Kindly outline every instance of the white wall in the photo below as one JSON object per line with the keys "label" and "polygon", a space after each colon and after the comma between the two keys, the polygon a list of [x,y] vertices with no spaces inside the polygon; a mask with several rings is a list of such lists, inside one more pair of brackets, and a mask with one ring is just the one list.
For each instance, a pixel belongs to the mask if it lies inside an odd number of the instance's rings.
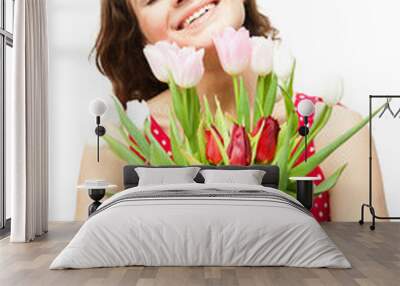
{"label": "white wall", "polygon": [[[296,84],[300,87],[316,78],[318,73],[330,73],[340,75],[344,80],[344,94],[343,103],[364,116],[368,114],[368,94],[400,94],[400,39],[398,29],[400,25],[400,18],[398,14],[400,7],[400,2],[396,0],[385,0],[381,1],[367,0],[334,0],[329,1],[311,0],[294,1],[286,0],[261,0],[259,2],[266,14],[270,16],[273,23],[280,31],[283,39],[289,45],[297,59],[298,66]],[[390,215],[400,216],[400,193],[398,189],[400,182],[398,171],[398,163],[400,159],[400,149],[397,143],[400,139],[399,130],[400,119],[373,120],[376,127],[373,131],[383,174],[386,198]],[[400,106],[400,100],[391,104],[396,111]]]}
{"label": "white wall", "polygon": [[76,195],[76,186],[78,178],[80,160],[84,144],[89,142],[95,144],[94,127],[94,118],[89,115],[88,108],[90,100],[97,97],[107,97],[111,90],[110,84],[96,69],[92,59],[90,64],[88,58],[99,27],[99,0],[50,0],[48,4],[48,11],[50,59],[49,75],[50,89],[49,99],[50,165],[50,177],[49,212],[50,220],[72,220],[74,216]]}
{"label": "white wall", "polygon": [[[271,18],[273,23],[281,32],[283,38],[291,48],[298,61],[297,86],[301,87],[303,82],[308,82],[320,72],[327,72],[339,74],[344,78],[345,90],[344,104],[366,116],[368,110],[368,93],[400,93],[400,74],[398,70],[400,63],[400,39],[398,35],[400,2],[396,0],[375,1],[371,0],[333,0],[329,1],[311,0],[296,1],[282,0],[259,0],[259,3]],[[48,2],[49,16],[50,56],[50,175],[50,220],[73,220],[76,194],[75,189],[83,145],[90,142],[95,143],[93,133],[93,120],[86,109],[91,98],[100,96],[106,98],[111,90],[110,85],[88,61],[88,56],[96,35],[99,23],[99,0],[52,0]],[[397,165],[395,158],[400,159],[400,149],[395,145],[398,137],[393,137],[397,122],[393,120],[385,122],[386,127],[375,130],[375,138],[384,176],[386,194],[390,215],[400,215],[400,193],[396,189],[400,182],[396,180]]]}

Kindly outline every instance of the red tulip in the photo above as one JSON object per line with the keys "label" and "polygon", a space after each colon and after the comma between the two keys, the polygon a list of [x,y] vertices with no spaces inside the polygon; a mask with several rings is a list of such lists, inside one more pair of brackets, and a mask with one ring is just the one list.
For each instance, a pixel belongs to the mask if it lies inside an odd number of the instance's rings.
{"label": "red tulip", "polygon": [[261,127],[263,128],[259,139],[256,151],[256,162],[265,164],[272,161],[274,157],[276,149],[278,136],[280,129],[278,121],[270,116],[268,117],[261,117],[258,121],[256,126],[252,134],[254,136],[258,133]]}
{"label": "red tulip", "polygon": [[[215,138],[212,134],[211,130],[205,130],[206,150],[206,159],[212,164],[217,165],[221,162],[222,158],[222,156],[218,148],[217,142]],[[211,126],[212,130],[217,134],[219,140],[223,143],[223,140],[217,129],[213,126]]]}
{"label": "red tulip", "polygon": [[228,147],[227,151],[230,161],[231,165],[249,165],[251,162],[251,148],[250,141],[248,135],[245,130],[245,127],[234,124],[232,129],[231,136],[231,141]]}

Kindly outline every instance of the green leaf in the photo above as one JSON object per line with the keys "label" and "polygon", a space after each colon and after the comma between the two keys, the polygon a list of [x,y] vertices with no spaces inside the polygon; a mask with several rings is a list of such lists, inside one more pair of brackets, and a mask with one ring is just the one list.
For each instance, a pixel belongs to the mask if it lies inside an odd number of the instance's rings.
{"label": "green leaf", "polygon": [[236,114],[239,121],[241,121],[240,114],[240,97],[239,82],[239,78],[236,74],[235,76],[232,76],[234,89],[235,102],[236,110]]}
{"label": "green leaf", "polygon": [[290,131],[290,127],[291,125],[292,127],[295,115],[294,113],[290,114],[289,115],[287,123],[287,129],[282,140],[282,144],[277,164],[278,165],[280,170],[279,189],[283,191],[286,191],[288,179],[288,161],[290,149],[289,150],[290,144],[290,137],[291,139]]}
{"label": "green leaf", "polygon": [[201,114],[200,111],[200,105],[199,98],[197,94],[196,88],[189,88],[191,89],[187,89],[188,103],[188,107],[189,113],[188,115],[190,124],[190,130],[187,135],[191,145],[193,153],[198,151],[198,149],[197,132],[199,127]]}
{"label": "green leaf", "polygon": [[206,144],[204,136],[205,136],[204,131],[204,124],[202,120],[200,123],[199,129],[197,133],[198,140],[198,144],[199,148],[198,149],[200,162],[203,164],[207,164],[206,153],[205,155],[206,149]]}
{"label": "green leaf", "polygon": [[180,90],[171,77],[171,78],[168,84],[170,92],[171,92],[172,102],[175,114],[181,125],[182,129],[187,130],[188,128],[188,124],[187,120],[186,111],[183,101],[184,97]]}
{"label": "green leaf", "polygon": [[215,122],[217,130],[219,131],[224,141],[224,145],[228,144],[230,139],[225,117],[221,108],[220,103],[217,98],[216,96],[215,99],[215,100],[217,108],[215,116]]}
{"label": "green leaf", "polygon": [[261,126],[260,127],[260,128],[255,136],[250,138],[250,140],[252,151],[251,161],[251,165],[254,164],[255,159],[257,151],[258,143],[262,133],[264,126],[265,121],[263,121]]}
{"label": "green leaf", "polygon": [[171,147],[173,156],[175,163],[182,166],[187,165],[187,162],[183,154],[182,154],[180,146],[182,146],[182,142],[180,138],[179,137],[179,133],[176,124],[176,120],[171,111],[170,113],[170,130],[169,134],[171,143]]}
{"label": "green leaf", "polygon": [[138,150],[147,160],[149,156],[149,145],[145,137],[142,133],[136,126],[129,118],[126,114],[122,107],[121,103],[119,101],[115,96],[112,96],[113,100],[120,118],[121,123],[126,129],[129,134],[133,137],[136,142],[138,146]]}
{"label": "green leaf", "polygon": [[196,159],[193,155],[184,150],[182,152],[189,164],[190,165],[201,165],[201,162]]}
{"label": "green leaf", "polygon": [[120,127],[119,125],[118,130],[121,135],[121,136],[124,140],[127,145],[131,145],[132,143],[123,127],[121,125]]}
{"label": "green leaf", "polygon": [[129,164],[138,165],[144,165],[144,161],[140,158],[130,150],[125,145],[121,143],[117,140],[107,134],[101,137],[108,145],[114,154],[115,154],[121,159]]}
{"label": "green leaf", "polygon": [[265,84],[267,84],[266,88],[267,92],[263,105],[264,112],[264,116],[268,117],[272,114],[274,106],[276,101],[276,97],[278,85],[278,80],[277,76],[273,73],[270,74],[270,80]]}
{"label": "green leaf", "polygon": [[203,107],[204,105],[205,120],[205,124],[208,129],[212,124],[213,122],[213,117],[211,112],[207,97],[205,95],[203,98],[204,103]]}
{"label": "green leaf", "polygon": [[258,76],[257,81],[256,96],[254,102],[254,109],[253,122],[253,126],[255,126],[260,117],[263,116],[263,110],[259,107],[264,105],[265,97],[265,92],[267,77],[270,77],[268,76]]}
{"label": "green leaf", "polygon": [[293,101],[288,92],[283,88],[281,88],[282,92],[282,97],[283,95],[285,106],[287,119],[289,116],[293,116],[292,121],[290,125],[288,123],[288,131],[290,135],[290,137],[296,134],[297,133],[298,121],[298,117],[297,115],[295,106]]}
{"label": "green leaf", "polygon": [[[320,132],[326,125],[332,113],[332,107],[325,104],[321,112],[317,117],[314,122],[314,123],[310,129],[310,132],[307,138],[310,143]],[[301,138],[298,144],[294,146],[293,146],[292,150],[297,146],[299,146],[297,148],[290,159],[289,164],[290,167],[292,167],[298,159],[300,156],[305,150],[304,137],[301,137]]]}
{"label": "green leaf", "polygon": [[280,132],[278,133],[278,137],[276,151],[274,158],[271,164],[273,165],[277,165],[277,163],[280,159],[282,153],[283,147],[282,149],[283,144],[282,142],[284,141],[285,135],[287,132],[287,122],[284,122],[281,126]]}
{"label": "green leaf", "polygon": [[332,189],[336,184],[341,175],[347,166],[347,163],[346,163],[335,171],[330,177],[326,179],[317,186],[315,186],[314,191],[314,196],[316,196],[324,192]]}
{"label": "green leaf", "polygon": [[[355,134],[365,126],[369,121],[369,116],[368,116],[362,120],[357,124],[353,127],[348,130],[328,145],[321,149],[307,160],[307,162],[303,162],[297,166],[292,169],[289,176],[302,176],[307,174],[313,170],[317,166],[324,161],[327,157],[348,140]],[[386,105],[382,105],[382,106],[372,113],[372,117],[373,117]]]}
{"label": "green leaf", "polygon": [[289,93],[289,97],[292,98],[293,96],[293,88],[294,78],[296,66],[296,60],[294,60],[292,67],[290,76],[288,84],[287,89]]}
{"label": "green leaf", "polygon": [[239,122],[244,123],[245,128],[247,132],[250,132],[250,123],[251,125],[250,116],[250,108],[249,97],[247,93],[246,88],[244,84],[244,80],[243,77],[240,77],[240,95],[239,102],[240,117]]}
{"label": "green leaf", "polygon": [[196,133],[200,123],[201,113],[201,109],[199,97],[197,91],[195,87],[191,88],[189,92],[190,92],[191,102],[193,115],[193,129],[195,130],[194,133]]}

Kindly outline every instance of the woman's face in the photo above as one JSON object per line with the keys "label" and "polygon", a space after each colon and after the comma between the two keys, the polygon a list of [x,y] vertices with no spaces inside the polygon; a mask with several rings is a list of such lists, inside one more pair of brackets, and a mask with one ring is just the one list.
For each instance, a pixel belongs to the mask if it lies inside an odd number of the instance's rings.
{"label": "woman's face", "polygon": [[192,46],[206,48],[212,46],[212,38],[214,34],[219,32],[224,28],[230,26],[238,28],[243,25],[245,16],[243,0],[129,0],[137,17],[141,29],[145,37],[149,43],[154,43],[161,40],[166,40],[177,43],[180,46]]}

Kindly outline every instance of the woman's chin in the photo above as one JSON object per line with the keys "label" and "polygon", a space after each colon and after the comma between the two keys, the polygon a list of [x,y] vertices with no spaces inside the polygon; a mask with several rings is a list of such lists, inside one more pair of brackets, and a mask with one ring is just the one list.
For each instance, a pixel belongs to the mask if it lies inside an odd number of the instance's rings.
{"label": "woman's chin", "polygon": [[188,31],[181,31],[176,36],[174,41],[180,46],[192,46],[198,48],[203,48],[207,49],[213,47],[213,37],[216,35],[221,33],[225,28],[230,27],[234,27],[236,30],[242,26],[242,22],[236,21],[226,21],[224,22],[214,23],[211,25],[209,25],[200,30],[201,29],[190,31],[188,28]]}

